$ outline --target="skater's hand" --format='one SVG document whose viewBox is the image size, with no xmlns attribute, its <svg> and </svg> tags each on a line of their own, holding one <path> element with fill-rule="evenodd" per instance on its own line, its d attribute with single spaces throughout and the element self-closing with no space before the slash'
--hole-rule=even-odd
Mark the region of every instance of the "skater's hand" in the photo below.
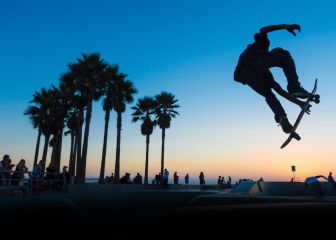
<svg viewBox="0 0 336 240">
<path fill-rule="evenodd" d="M 288 25 L 286 26 L 286 30 L 295 36 L 296 36 L 296 34 L 294 30 L 299 30 L 297 31 L 301 32 L 301 28 L 300 25 L 296 24 L 291 24 L 293 25 Z"/>
<path fill-rule="evenodd" d="M 299 100 L 299 101 L 298 105 L 302 108 L 300 109 L 304 109 L 306 104 L 305 102 Z M 305 112 L 309 115 L 310 115 L 310 111 L 311 113 L 310 109 L 312 105 L 309 104 L 307 107 Z"/>
<path fill-rule="evenodd" d="M 305 112 L 309 115 L 310 115 L 311 111 L 310 112 L 310 107 L 313 106 L 309 104 Z"/>
</svg>

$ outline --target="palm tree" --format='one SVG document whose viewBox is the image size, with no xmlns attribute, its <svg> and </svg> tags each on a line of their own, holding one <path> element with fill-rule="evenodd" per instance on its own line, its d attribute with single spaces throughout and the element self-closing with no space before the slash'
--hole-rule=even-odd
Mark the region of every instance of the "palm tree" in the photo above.
<svg viewBox="0 0 336 240">
<path fill-rule="evenodd" d="M 69 163 L 69 172 L 70 176 L 74 176 L 75 172 L 76 156 L 76 149 L 77 143 L 76 139 L 77 127 L 77 117 L 78 119 L 77 112 L 75 111 L 70 111 L 68 115 L 66 121 L 66 125 L 68 129 L 69 130 L 65 132 L 65 136 L 66 135 L 70 134 L 71 138 L 70 150 Z"/>
<path fill-rule="evenodd" d="M 161 94 L 155 96 L 155 99 L 157 103 L 156 108 L 156 118 L 159 126 L 162 131 L 162 139 L 161 160 L 161 176 L 163 176 L 164 166 L 164 152 L 165 134 L 165 130 L 170 127 L 171 122 L 172 118 L 176 118 L 175 117 L 180 114 L 174 109 L 181 107 L 177 104 L 178 101 L 173 94 L 166 92 L 161 92 Z"/>
<path fill-rule="evenodd" d="M 99 182 L 100 184 L 104 183 L 105 171 L 106 150 L 107 148 L 108 130 L 110 117 L 110 113 L 114 106 L 114 102 L 115 98 L 116 90 L 115 82 L 118 77 L 118 70 L 119 70 L 118 66 L 109 66 L 107 70 L 106 71 L 106 77 L 105 82 L 104 93 L 105 97 L 103 101 L 103 109 L 105 112 L 105 117 L 104 136 L 103 143 L 102 158 L 100 171 Z"/>
<path fill-rule="evenodd" d="M 28 107 L 25 113 L 26 115 L 30 115 L 31 120 L 33 118 L 34 122 L 44 136 L 45 140 L 42 157 L 43 171 L 45 166 L 48 149 L 49 142 L 53 127 L 55 123 L 54 119 L 55 115 L 53 111 L 54 107 L 54 98 L 52 93 L 50 89 L 42 88 L 40 92 L 35 92 L 33 95 L 33 99 L 29 102 L 35 104 Z M 37 156 L 36 158 L 36 162 L 34 158 L 34 165 L 37 161 Z M 32 113 L 35 115 L 34 117 Z"/>
<path fill-rule="evenodd" d="M 117 115 L 117 136 L 116 151 L 115 170 L 114 177 L 115 183 L 119 183 L 120 173 L 120 145 L 121 137 L 122 117 L 122 113 L 125 112 L 127 103 L 132 103 L 134 100 L 133 95 L 137 93 L 137 91 L 134 86 L 132 82 L 124 79 L 128 76 L 125 74 L 119 74 L 117 79 L 115 83 L 116 91 L 116 93 L 114 99 L 114 110 L 116 111 Z"/>
<path fill-rule="evenodd" d="M 82 58 L 78 58 L 76 63 L 68 64 L 69 71 L 63 75 L 62 80 L 74 88 L 74 92 L 83 106 L 79 110 L 79 117 L 78 121 L 79 125 L 78 131 L 77 162 L 77 183 L 85 183 L 86 165 L 89 133 L 93 101 L 99 100 L 102 95 L 102 91 L 104 84 L 104 80 L 107 64 L 103 61 L 98 53 L 94 53 L 92 54 L 82 54 Z M 81 147 L 81 131 L 84 114 L 84 110 L 86 110 L 85 119 L 85 127 L 84 132 L 82 152 L 79 154 Z"/>
<path fill-rule="evenodd" d="M 52 108 L 50 112 L 52 113 L 53 117 L 53 122 L 51 132 L 53 136 L 52 140 L 52 146 L 53 150 L 51 160 L 57 172 L 60 171 L 61 153 L 62 146 L 63 132 L 65 124 L 64 123 L 68 113 L 69 107 L 68 101 L 65 94 L 66 92 L 61 89 L 65 86 L 61 85 L 60 88 L 54 87 L 56 86 L 51 86 L 49 92 L 51 95 L 53 102 Z"/>
<path fill-rule="evenodd" d="M 146 136 L 146 154 L 145 167 L 145 171 L 144 184 L 148 184 L 148 163 L 149 149 L 150 135 L 152 134 L 153 130 L 157 123 L 155 120 L 152 120 L 152 116 L 155 112 L 156 103 L 154 99 L 151 97 L 145 97 L 143 98 L 138 100 L 137 104 L 133 107 L 131 108 L 135 111 L 132 114 L 133 118 L 132 120 L 133 122 L 142 121 L 141 127 L 141 131 L 142 135 Z"/>
<path fill-rule="evenodd" d="M 81 90 L 82 86 L 82 82 L 76 80 L 76 72 L 69 71 L 62 75 L 60 85 L 63 85 L 62 89 L 67 92 L 66 95 L 70 105 L 71 109 L 75 112 L 77 121 L 76 123 L 75 140 L 73 152 L 73 176 L 79 176 L 81 171 L 82 141 L 82 128 L 84 120 L 85 101 L 85 97 Z M 70 171 L 70 165 L 69 167 L 69 173 Z"/>
<path fill-rule="evenodd" d="M 42 133 L 41 129 L 42 121 L 42 115 L 41 110 L 42 112 L 41 106 L 30 105 L 32 106 L 28 106 L 28 107 L 24 113 L 24 114 L 29 116 L 31 123 L 34 129 L 38 129 L 38 134 L 35 151 L 34 160 L 34 167 L 37 163 L 37 161 L 39 152 L 40 140 Z M 34 103 L 36 100 L 35 101 L 34 99 L 30 101 L 30 103 Z"/>
</svg>

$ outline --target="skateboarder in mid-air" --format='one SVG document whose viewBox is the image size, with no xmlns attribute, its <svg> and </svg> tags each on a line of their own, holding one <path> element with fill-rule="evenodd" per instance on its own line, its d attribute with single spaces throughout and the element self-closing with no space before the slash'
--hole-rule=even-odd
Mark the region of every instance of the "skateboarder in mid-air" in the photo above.
<svg viewBox="0 0 336 240">
<path fill-rule="evenodd" d="M 278 67 L 282 68 L 288 82 L 287 89 L 291 97 L 296 98 L 309 98 L 310 94 L 303 88 L 301 86 L 297 76 L 295 64 L 289 52 L 281 48 L 275 48 L 269 52 L 270 42 L 268 38 L 268 33 L 278 30 L 286 30 L 295 36 L 296 36 L 295 30 L 301 31 L 301 27 L 296 24 L 286 25 L 288 24 L 282 24 L 280 25 L 274 25 L 261 28 L 259 32 L 254 35 L 254 42 L 248 45 L 247 47 L 240 56 L 238 63 L 234 72 L 234 80 L 250 86 L 251 88 L 264 97 L 267 103 L 275 115 L 275 121 L 280 124 L 285 133 L 290 133 L 293 127 L 289 121 L 283 107 L 272 91 L 272 89 L 280 89 L 284 92 L 278 83 L 274 79 L 272 74 L 269 69 L 273 67 Z M 300 141 L 300 136 L 295 133 L 293 137 Z M 297 104 L 302 107 L 301 101 L 297 101 Z M 282 96 L 288 95 L 286 92 Z"/>
</svg>

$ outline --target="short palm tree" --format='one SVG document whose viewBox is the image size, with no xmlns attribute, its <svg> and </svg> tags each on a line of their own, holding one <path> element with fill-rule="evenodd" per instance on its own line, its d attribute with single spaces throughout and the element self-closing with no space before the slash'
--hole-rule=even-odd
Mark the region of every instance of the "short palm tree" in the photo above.
<svg viewBox="0 0 336 240">
<path fill-rule="evenodd" d="M 155 99 L 157 103 L 156 106 L 156 119 L 160 128 L 161 130 L 162 128 L 162 139 L 161 160 L 161 176 L 163 176 L 164 166 L 164 154 L 165 134 L 165 130 L 170 127 L 171 122 L 172 118 L 176 118 L 175 117 L 180 114 L 174 109 L 181 107 L 177 104 L 178 101 L 173 94 L 165 92 L 161 92 L 161 94 L 155 96 Z"/>
<path fill-rule="evenodd" d="M 42 134 L 41 127 L 43 119 L 42 118 L 42 111 L 41 106 L 31 105 L 30 104 L 24 113 L 24 114 L 29 116 L 33 128 L 38 130 L 38 135 L 35 149 L 34 162 L 34 167 L 37 163 L 39 153 L 40 139 Z M 34 99 L 29 102 L 33 103 L 37 100 Z M 37 93 L 33 94 L 36 95 L 36 94 Z"/>
<path fill-rule="evenodd" d="M 65 135 L 66 135 L 70 134 L 71 140 L 70 147 L 69 166 L 69 172 L 70 176 L 74 176 L 75 172 L 76 156 L 76 149 L 77 141 L 76 143 L 77 125 L 77 117 L 78 119 L 77 112 L 75 111 L 70 111 L 65 121 L 66 125 L 68 129 L 65 133 Z"/>
<path fill-rule="evenodd" d="M 137 91 L 134 86 L 134 85 L 131 81 L 125 80 L 127 76 L 126 74 L 118 74 L 118 77 L 115 83 L 116 90 L 114 100 L 114 110 L 117 114 L 117 134 L 116 153 L 115 168 L 114 179 L 115 183 L 119 183 L 120 173 L 120 147 L 121 137 L 122 117 L 122 113 L 125 112 L 126 108 L 126 104 L 131 103 L 134 101 L 133 95 L 137 93 Z"/>
<path fill-rule="evenodd" d="M 33 99 L 29 102 L 35 105 L 30 105 L 24 114 L 29 115 L 34 124 L 38 125 L 38 128 L 44 136 L 45 140 L 42 157 L 43 170 L 45 166 L 48 149 L 49 142 L 55 122 L 54 105 L 54 96 L 51 89 L 42 88 L 40 92 L 35 92 L 33 95 Z M 34 158 L 34 164 L 38 161 L 36 156 L 36 162 Z"/>
<path fill-rule="evenodd" d="M 144 184 L 148 184 L 148 165 L 149 149 L 150 135 L 152 134 L 153 130 L 157 123 L 155 120 L 152 120 L 152 116 L 155 112 L 156 102 L 152 97 L 143 97 L 145 98 L 138 99 L 138 101 L 134 107 L 131 108 L 135 111 L 132 114 L 133 118 L 132 121 L 135 122 L 142 121 L 141 127 L 141 131 L 142 135 L 146 136 L 146 152 L 145 167 L 145 171 Z"/>
</svg>

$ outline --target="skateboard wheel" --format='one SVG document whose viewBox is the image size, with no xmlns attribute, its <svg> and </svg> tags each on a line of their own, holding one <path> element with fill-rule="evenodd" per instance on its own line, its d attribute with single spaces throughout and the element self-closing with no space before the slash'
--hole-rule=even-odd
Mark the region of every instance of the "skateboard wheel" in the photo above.
<svg viewBox="0 0 336 240">
<path fill-rule="evenodd" d="M 320 104 L 320 95 L 315 95 L 314 100 L 314 102 L 318 104 L 319 102 Z"/>
</svg>

